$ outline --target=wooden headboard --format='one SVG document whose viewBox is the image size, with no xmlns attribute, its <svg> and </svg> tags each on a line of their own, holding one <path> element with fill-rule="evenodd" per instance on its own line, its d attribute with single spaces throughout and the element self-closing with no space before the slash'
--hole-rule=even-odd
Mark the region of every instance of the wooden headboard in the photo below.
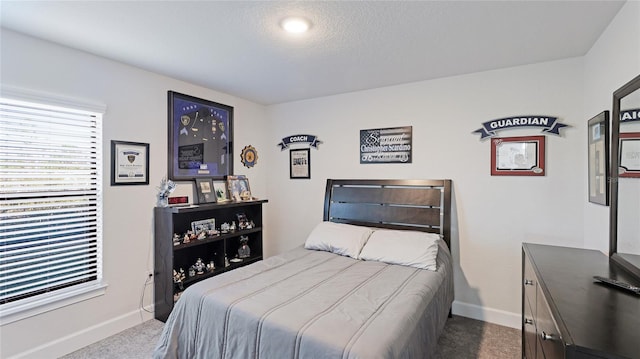
<svg viewBox="0 0 640 359">
<path fill-rule="evenodd" d="M 408 229 L 441 234 L 450 248 L 451 220 L 451 180 L 372 180 L 328 179 L 326 187 L 323 220 L 327 221 L 392 229 Z"/>
</svg>

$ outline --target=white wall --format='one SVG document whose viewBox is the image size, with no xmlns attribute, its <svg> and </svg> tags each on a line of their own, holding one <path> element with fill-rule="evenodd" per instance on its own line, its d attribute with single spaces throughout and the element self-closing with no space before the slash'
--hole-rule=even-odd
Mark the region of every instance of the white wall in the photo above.
<svg viewBox="0 0 640 359">
<path fill-rule="evenodd" d="M 0 327 L 1 346 L 0 357 L 7 358 L 20 353 L 36 358 L 59 356 L 149 319 L 152 315 L 140 310 L 139 305 L 147 273 L 153 273 L 153 225 L 152 210 L 155 205 L 156 188 L 167 171 L 167 91 L 172 90 L 230 105 L 235 107 L 235 173 L 248 175 L 253 192 L 261 197 L 266 197 L 266 173 L 268 157 L 264 148 L 274 145 L 262 135 L 266 132 L 265 107 L 235 97 L 195 86 L 115 62 L 21 35 L 3 29 L 0 37 L 2 58 L 1 69 L 2 85 L 49 93 L 55 96 L 75 98 L 82 102 L 99 103 L 108 106 L 104 120 L 104 251 L 104 278 L 109 285 L 106 295 Z M 150 184 L 146 186 L 110 186 L 110 140 L 142 142 L 150 143 Z M 255 146 L 259 153 L 258 165 L 252 169 L 243 168 L 238 154 L 240 149 L 249 144 Z M 145 289 L 144 306 L 153 304 L 153 285 Z M 180 185 L 178 193 L 184 193 L 193 199 L 191 183 Z"/>
<path fill-rule="evenodd" d="M 584 162 L 579 160 L 583 155 L 582 58 L 566 60 L 409 84 L 268 107 L 274 142 L 279 138 L 298 133 L 317 135 L 323 141 L 318 150 L 311 150 L 311 180 L 288 180 L 288 151 L 273 150 L 273 175 L 267 180 L 271 209 L 268 220 L 272 238 L 279 238 L 278 246 L 270 250 L 277 252 L 303 243 L 307 233 L 322 219 L 323 190 L 327 178 L 448 178 L 453 180 L 454 204 L 453 252 L 455 259 L 456 313 L 477 312 L 476 317 L 519 326 L 521 245 L 525 241 L 582 247 L 582 215 Z M 562 137 L 547 136 L 547 175 L 543 177 L 495 177 L 490 175 L 490 142 L 473 133 L 485 121 L 508 116 L 534 114 L 555 116 L 572 127 L 562 130 Z M 413 125 L 413 164 L 359 164 L 359 129 Z M 540 129 L 507 131 L 504 136 L 541 134 Z"/>
<path fill-rule="evenodd" d="M 628 1 L 585 57 L 584 76 L 585 82 L 584 105 L 584 118 L 588 119 L 605 110 L 612 110 L 612 101 L 613 92 L 640 73 L 640 1 Z M 584 230 L 585 246 L 608 253 L 609 242 L 603 239 L 609 237 L 609 207 L 602 206 L 586 202 L 584 209 L 585 225 Z M 587 137 L 585 132 L 584 146 L 586 149 Z M 584 177 L 585 187 L 588 179 Z M 582 158 L 586 163 L 587 157 Z"/>
</svg>

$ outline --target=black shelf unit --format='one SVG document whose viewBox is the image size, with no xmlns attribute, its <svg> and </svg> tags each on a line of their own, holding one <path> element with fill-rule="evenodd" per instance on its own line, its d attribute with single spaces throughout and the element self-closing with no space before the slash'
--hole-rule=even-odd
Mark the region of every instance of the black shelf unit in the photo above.
<svg viewBox="0 0 640 359">
<path fill-rule="evenodd" d="M 250 200 L 252 201 L 232 202 L 174 207 L 158 207 L 154 208 L 155 236 L 154 290 L 155 318 L 165 322 L 174 307 L 174 296 L 189 286 L 202 280 L 257 261 L 262 260 L 262 230 L 263 226 L 262 211 L 262 204 L 268 200 Z M 191 229 L 191 222 L 214 218 L 217 230 L 222 223 L 237 222 L 236 214 L 244 213 L 249 220 L 253 221 L 255 226 L 251 229 L 237 230 L 227 233 L 222 233 L 199 240 L 192 240 L 188 243 L 173 245 L 173 237 L 174 233 L 182 235 Z M 251 250 L 251 256 L 239 262 L 231 262 L 225 267 L 225 256 L 230 260 L 237 256 L 241 235 L 249 238 L 248 244 Z M 200 257 L 204 263 L 214 262 L 215 270 L 189 277 L 188 270 Z M 179 270 L 181 267 L 187 275 L 181 286 L 173 282 L 173 270 Z"/>
</svg>

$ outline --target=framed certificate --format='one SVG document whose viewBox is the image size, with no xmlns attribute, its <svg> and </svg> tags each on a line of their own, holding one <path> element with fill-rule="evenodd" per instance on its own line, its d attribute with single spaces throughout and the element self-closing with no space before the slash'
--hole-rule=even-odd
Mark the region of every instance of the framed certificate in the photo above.
<svg viewBox="0 0 640 359">
<path fill-rule="evenodd" d="M 608 179 L 609 175 L 609 111 L 603 111 L 588 121 L 588 160 L 589 202 L 600 204 L 605 206 L 609 204 L 609 183 Z"/>
<path fill-rule="evenodd" d="M 640 132 L 630 132 L 628 133 L 619 133 L 620 140 L 619 167 L 619 177 L 633 177 L 640 178 Z"/>
<path fill-rule="evenodd" d="M 111 185 L 149 185 L 149 143 L 141 143 L 111 140 Z"/>
<path fill-rule="evenodd" d="M 196 191 L 199 204 L 211 203 L 215 203 L 217 199 L 213 186 L 211 178 L 196 178 L 195 181 L 196 187 Z"/>
<path fill-rule="evenodd" d="M 494 138 L 491 142 L 491 175 L 496 176 L 545 176 L 545 136 L 529 136 L 527 137 L 516 137 Z"/>
<path fill-rule="evenodd" d="M 290 179 L 310 179 L 310 148 L 304 149 L 290 149 Z"/>
</svg>

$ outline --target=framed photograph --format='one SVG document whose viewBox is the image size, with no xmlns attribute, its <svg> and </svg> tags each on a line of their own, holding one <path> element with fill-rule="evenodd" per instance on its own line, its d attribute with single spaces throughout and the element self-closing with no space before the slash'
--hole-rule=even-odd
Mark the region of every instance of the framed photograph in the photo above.
<svg viewBox="0 0 640 359">
<path fill-rule="evenodd" d="M 304 149 L 290 149 L 290 179 L 310 179 L 310 151 L 309 147 Z"/>
<path fill-rule="evenodd" d="M 620 140 L 619 169 L 619 177 L 631 177 L 640 178 L 640 132 L 619 133 Z"/>
<path fill-rule="evenodd" d="M 200 220 L 192 222 L 191 223 L 191 230 L 195 233 L 197 234 L 204 231 L 205 232 L 213 231 L 216 229 L 215 226 L 215 220 L 216 219 L 213 218 L 209 219 Z"/>
<path fill-rule="evenodd" d="M 545 176 L 545 136 L 528 136 L 526 137 L 515 137 L 493 138 L 491 141 L 491 176 Z"/>
<path fill-rule="evenodd" d="M 211 178 L 196 178 L 195 180 L 196 188 L 196 192 L 199 204 L 212 203 L 216 203 L 216 195 L 213 186 Z"/>
<path fill-rule="evenodd" d="M 176 181 L 203 178 L 223 179 L 225 175 L 233 174 L 233 107 L 175 92 L 168 90 L 168 112 L 169 154 L 168 159 L 169 179 Z"/>
<path fill-rule="evenodd" d="M 216 195 L 217 202 L 225 202 L 230 200 L 228 194 L 226 181 L 213 181 L 213 185 L 214 191 Z"/>
<path fill-rule="evenodd" d="M 609 206 L 609 111 L 603 111 L 588 121 L 588 160 L 589 202 Z"/>
<path fill-rule="evenodd" d="M 227 176 L 227 181 L 228 193 L 230 200 L 237 201 L 248 200 L 252 199 L 252 195 L 250 189 L 248 177 L 241 175 L 231 176 Z"/>
<path fill-rule="evenodd" d="M 149 143 L 141 143 L 111 140 L 111 185 L 149 185 Z"/>
</svg>

